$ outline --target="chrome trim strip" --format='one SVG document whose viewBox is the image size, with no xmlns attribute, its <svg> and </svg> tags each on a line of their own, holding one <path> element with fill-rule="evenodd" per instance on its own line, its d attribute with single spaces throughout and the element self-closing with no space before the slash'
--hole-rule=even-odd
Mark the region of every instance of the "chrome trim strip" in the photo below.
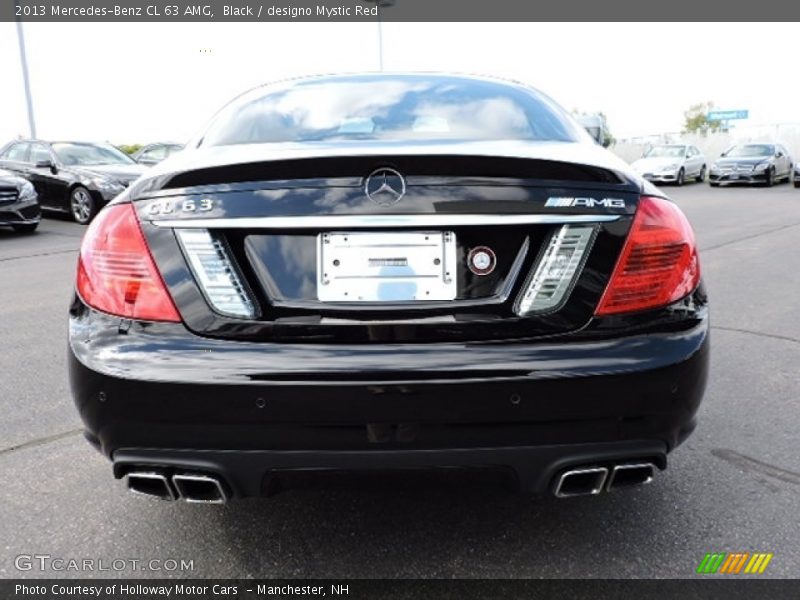
<svg viewBox="0 0 800 600">
<path fill-rule="evenodd" d="M 617 221 L 622 215 L 599 214 L 595 215 L 535 214 L 492 215 L 468 214 L 437 214 L 389 215 L 327 215 L 272 217 L 260 217 L 150 220 L 152 224 L 159 227 L 172 228 L 239 229 L 340 229 L 394 227 L 412 227 L 416 228 L 433 227 L 546 224 L 595 223 Z"/>
</svg>

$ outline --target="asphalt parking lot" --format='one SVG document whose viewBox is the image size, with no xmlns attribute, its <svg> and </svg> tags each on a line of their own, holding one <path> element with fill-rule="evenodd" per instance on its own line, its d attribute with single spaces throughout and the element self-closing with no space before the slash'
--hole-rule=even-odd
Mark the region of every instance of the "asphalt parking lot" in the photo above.
<svg viewBox="0 0 800 600">
<path fill-rule="evenodd" d="M 44 554 L 61 558 L 193 560 L 194 570 L 183 572 L 112 570 L 83 576 L 288 577 L 691 577 L 706 551 L 758 551 L 775 553 L 764 577 L 800 577 L 800 476 L 798 434 L 800 427 L 800 251 L 800 191 L 791 187 L 710 189 L 707 185 L 694 184 L 667 190 L 693 221 L 700 246 L 704 275 L 712 301 L 712 371 L 696 433 L 670 457 L 670 467 L 650 487 L 576 499 L 526 498 L 485 482 L 408 477 L 318 485 L 312 481 L 271 498 L 239 501 L 223 507 L 165 503 L 131 496 L 111 475 L 110 464 L 84 441 L 68 390 L 65 368 L 66 313 L 82 227 L 64 220 L 45 219 L 36 234 L 24 237 L 0 229 L 0 471 L 4 475 L 0 493 L 0 577 L 79 577 L 78 572 L 20 571 L 14 566 L 17 555 Z"/>
</svg>

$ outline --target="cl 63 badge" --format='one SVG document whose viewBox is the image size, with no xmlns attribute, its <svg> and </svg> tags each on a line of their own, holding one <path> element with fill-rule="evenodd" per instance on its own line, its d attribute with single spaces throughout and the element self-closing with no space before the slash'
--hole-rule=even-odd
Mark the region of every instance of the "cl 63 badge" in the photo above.
<svg viewBox="0 0 800 600">
<path fill-rule="evenodd" d="M 210 198 L 205 198 L 198 200 L 191 199 L 177 200 L 160 200 L 152 202 L 147 208 L 146 211 L 149 216 L 168 215 L 178 213 L 186 213 L 207 212 L 212 210 L 215 206 L 215 201 Z"/>
</svg>

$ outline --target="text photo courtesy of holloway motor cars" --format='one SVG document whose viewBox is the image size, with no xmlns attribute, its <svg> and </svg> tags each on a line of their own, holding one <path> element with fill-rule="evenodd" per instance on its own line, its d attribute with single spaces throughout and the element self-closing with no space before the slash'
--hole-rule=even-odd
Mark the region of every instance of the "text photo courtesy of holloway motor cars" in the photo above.
<svg viewBox="0 0 800 600">
<path fill-rule="evenodd" d="M 357 0 L 320 12 L 305 2 L 242 6 L 160 7 L 139 14 L 72 1 L 35 7 L 18 1 L 0 12 L 0 329 L 1 597 L 183 598 L 318 595 L 382 598 L 496 597 L 499 579 L 510 597 L 670 597 L 783 598 L 798 594 L 800 522 L 800 317 L 800 94 L 788 60 L 797 54 L 795 23 L 747 23 L 742 8 L 730 22 L 660 22 L 641 9 L 633 23 L 612 5 L 615 22 L 574 22 L 556 6 L 550 23 L 524 3 L 443 3 L 431 13 L 416 0 Z"/>
</svg>

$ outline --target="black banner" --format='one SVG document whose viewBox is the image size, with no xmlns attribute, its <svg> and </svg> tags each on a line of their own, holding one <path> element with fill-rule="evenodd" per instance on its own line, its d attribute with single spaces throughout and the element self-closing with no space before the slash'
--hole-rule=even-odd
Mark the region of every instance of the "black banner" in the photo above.
<svg viewBox="0 0 800 600">
<path fill-rule="evenodd" d="M 0 3 L 0 21 L 20 20 L 34 22 L 344 22 L 356 22 L 380 19 L 387 22 L 542 22 L 565 21 L 585 22 L 638 21 L 765 21 L 779 17 L 782 22 L 800 20 L 800 3 L 781 0 L 762 0 L 758 3 L 681 0 L 665 2 L 643 2 L 639 0 L 573 0 L 565 2 L 551 2 L 524 0 L 272 0 L 265 1 L 173 0 L 15 0 Z M 602 30 L 598 30 L 598 43 L 602 43 Z M 648 35 L 643 30 L 642 40 Z"/>
<path fill-rule="evenodd" d="M 428 598 L 461 600 L 469 598 L 514 599 L 549 599 L 566 598 L 573 600 L 611 598 L 619 600 L 648 600 L 652 599 L 701 600 L 780 600 L 800 597 L 800 581 L 763 579 L 739 577 L 721 578 L 699 576 L 695 579 L 679 580 L 368 580 L 94 580 L 0 580 L 0 598 L 7 600 L 19 598 L 68 600 L 195 600 L 211 598 L 222 600 L 270 598 L 329 598 L 353 600 L 380 599 L 407 599 Z"/>
</svg>

